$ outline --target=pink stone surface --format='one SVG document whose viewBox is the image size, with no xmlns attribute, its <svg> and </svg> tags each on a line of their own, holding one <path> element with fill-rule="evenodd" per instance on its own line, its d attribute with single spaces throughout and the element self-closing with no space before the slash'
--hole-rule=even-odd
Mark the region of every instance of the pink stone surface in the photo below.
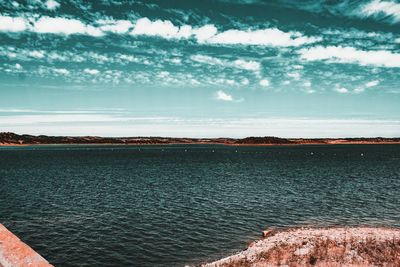
<svg viewBox="0 0 400 267">
<path fill-rule="evenodd" d="M 41 267 L 48 267 L 53 265 L 49 264 L 46 260 L 31 248 L 23 242 L 16 236 L 0 223 L 0 267 L 18 267 L 22 266 Z"/>
</svg>

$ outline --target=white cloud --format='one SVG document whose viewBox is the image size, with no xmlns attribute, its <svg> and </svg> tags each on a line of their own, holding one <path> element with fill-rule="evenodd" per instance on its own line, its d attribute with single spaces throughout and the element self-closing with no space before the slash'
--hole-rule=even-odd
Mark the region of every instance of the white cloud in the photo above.
<svg viewBox="0 0 400 267">
<path fill-rule="evenodd" d="M 213 25 L 205 25 L 194 31 L 196 38 L 199 42 L 204 42 L 211 38 L 212 37 L 218 32 L 217 28 Z"/>
<path fill-rule="evenodd" d="M 362 86 L 360 86 L 353 90 L 353 93 L 357 94 L 365 92 L 366 89 L 371 88 L 376 86 L 381 82 L 378 80 L 374 80 L 366 83 Z"/>
<path fill-rule="evenodd" d="M 193 38 L 199 43 L 203 43 L 227 45 L 250 45 L 273 46 L 299 46 L 320 41 L 323 38 L 317 37 L 307 37 L 298 32 L 285 32 L 275 28 L 255 30 L 243 30 L 231 29 L 220 33 L 214 24 L 208 24 L 197 28 L 187 25 L 176 26 L 170 20 L 158 20 L 152 21 L 146 17 L 138 19 L 134 25 L 129 20 L 119 20 L 101 19 L 96 22 L 98 27 L 86 24 L 79 20 L 71 18 L 55 17 L 44 16 L 33 22 L 33 26 L 30 26 L 24 18 L 15 18 L 4 16 L 0 16 L 0 31 L 20 31 L 29 30 L 37 33 L 70 34 L 83 34 L 93 36 L 101 36 L 108 32 L 119 34 L 124 34 L 130 31 L 130 34 L 135 36 L 139 35 L 152 36 L 156 36 L 167 39 L 186 39 Z M 53 0 L 46 1 L 48 7 L 54 9 L 60 5 Z"/>
<path fill-rule="evenodd" d="M 235 85 L 236 84 L 235 80 L 229 79 L 227 79 L 226 82 L 228 85 Z"/>
<path fill-rule="evenodd" d="M 87 68 L 83 70 L 85 71 L 84 72 L 91 75 L 95 75 L 99 74 L 99 70 L 95 69 L 91 69 Z"/>
<path fill-rule="evenodd" d="M 173 58 L 169 60 L 171 63 L 178 64 L 178 65 L 182 63 L 182 60 L 179 58 Z"/>
<path fill-rule="evenodd" d="M 95 27 L 91 25 L 88 25 L 79 20 L 75 19 L 60 17 L 52 17 L 44 16 L 32 21 L 32 25 L 30 25 L 26 19 L 19 17 L 0 16 L 0 31 L 18 32 L 27 30 L 38 33 L 42 33 L 63 34 L 67 35 L 74 34 L 80 34 L 98 37 L 104 35 L 105 32 L 111 32 L 121 34 L 125 33 L 133 26 L 131 22 L 124 20 L 119 20 L 115 21 L 111 20 L 100 20 L 96 23 L 100 24 L 100 27 Z"/>
<path fill-rule="evenodd" d="M 47 0 L 45 4 L 47 8 L 47 9 L 52 10 L 54 10 L 58 8 L 59 6 L 60 8 L 60 4 L 54 0 L 48 0 L 48 2 Z"/>
<path fill-rule="evenodd" d="M 99 28 L 101 31 L 106 32 L 111 32 L 117 34 L 123 34 L 128 32 L 133 26 L 133 25 L 130 21 L 126 20 L 100 20 L 96 22 L 101 25 Z"/>
<path fill-rule="evenodd" d="M 118 56 L 116 56 L 124 62 L 139 62 L 139 59 L 138 59 L 131 55 L 122 54 L 118 54 Z"/>
<path fill-rule="evenodd" d="M 41 115 L 21 115 L 1 116 L 0 121 L 2 124 L 7 125 L 13 124 L 18 125 L 25 125 L 45 123 L 78 122 L 111 122 L 124 121 L 124 119 L 108 115 L 98 114 L 64 114 L 55 114 L 49 115 L 51 114 Z"/>
<path fill-rule="evenodd" d="M 245 31 L 241 30 L 229 30 L 217 34 L 208 39 L 207 42 L 215 44 L 246 45 L 276 46 L 298 46 L 302 45 L 316 42 L 321 40 L 321 38 L 311 37 L 307 37 L 297 32 L 284 32 L 276 28 L 270 28 L 272 29 L 256 30 L 253 31 L 249 30 Z"/>
<path fill-rule="evenodd" d="M 218 100 L 224 101 L 228 101 L 230 102 L 234 100 L 232 96 L 233 95 L 230 95 L 226 93 L 221 90 L 220 90 L 215 93 L 215 98 Z"/>
<path fill-rule="evenodd" d="M 169 76 L 171 74 L 167 71 L 161 71 L 157 76 L 161 78 L 165 78 Z"/>
<path fill-rule="evenodd" d="M 87 25 L 80 21 L 75 19 L 71 19 L 58 17 L 59 18 L 46 17 L 42 17 L 35 22 L 32 31 L 39 33 L 44 33 L 63 34 L 67 35 L 74 34 L 84 34 L 97 37 L 103 35 L 102 31 L 90 25 Z"/>
<path fill-rule="evenodd" d="M 189 38 L 189 37 L 192 32 L 192 27 L 188 25 L 184 25 L 180 27 L 177 35 L 177 38 Z"/>
<path fill-rule="evenodd" d="M 194 55 L 190 57 L 192 60 L 200 63 L 214 65 L 224 65 L 224 61 L 220 59 L 213 57 L 205 55 Z"/>
<path fill-rule="evenodd" d="M 365 84 L 366 85 L 364 86 L 368 88 L 377 86 L 379 84 L 379 80 L 375 80 L 373 81 L 368 82 Z"/>
<path fill-rule="evenodd" d="M 303 83 L 303 85 L 305 88 L 304 87 L 304 92 L 306 92 L 308 94 L 312 94 L 316 92 L 313 88 L 312 90 L 312 83 L 309 81 L 307 81 Z"/>
<path fill-rule="evenodd" d="M 234 61 L 229 61 L 224 59 L 220 59 L 218 58 L 205 55 L 194 55 L 190 57 L 192 61 L 198 62 L 203 64 L 207 64 L 216 66 L 220 66 L 234 68 L 251 71 L 255 72 L 258 76 L 261 69 L 261 64 L 258 62 L 250 60 L 249 61 L 241 59 L 238 59 Z"/>
<path fill-rule="evenodd" d="M 305 66 L 300 65 L 293 65 L 292 68 L 300 70 L 305 68 L 303 67 Z"/>
<path fill-rule="evenodd" d="M 239 68 L 252 71 L 260 71 L 261 65 L 259 62 L 253 61 L 247 61 L 240 59 L 234 61 L 234 64 Z"/>
<path fill-rule="evenodd" d="M 362 93 L 365 91 L 365 87 L 359 87 L 353 90 L 353 92 L 357 94 Z"/>
<path fill-rule="evenodd" d="M 16 32 L 25 31 L 27 28 L 28 23 L 27 22 L 25 19 L 17 17 L 12 17 L 0 15 L 0 31 L 9 32 Z"/>
<path fill-rule="evenodd" d="M 268 87 L 270 84 L 269 80 L 267 79 L 263 79 L 259 81 L 259 84 L 264 87 Z"/>
<path fill-rule="evenodd" d="M 69 75 L 70 73 L 68 70 L 63 68 L 59 69 L 58 70 L 57 68 L 53 70 L 55 73 L 65 75 Z"/>
<path fill-rule="evenodd" d="M 191 27 L 187 25 L 180 27 L 173 25 L 171 21 L 166 20 L 164 21 L 160 20 L 152 21 L 147 18 L 142 18 L 137 21 L 131 33 L 133 35 L 140 35 L 157 36 L 165 38 L 189 38 L 192 33 Z"/>
<path fill-rule="evenodd" d="M 26 48 L 21 48 L 10 46 L 0 46 L 0 57 L 7 57 L 13 60 L 24 61 L 32 61 L 33 58 L 44 59 L 50 63 L 59 62 L 72 62 L 76 63 L 89 62 L 97 64 L 109 63 L 113 63 L 125 65 L 131 62 L 142 64 L 151 64 L 151 62 L 147 61 L 146 56 L 142 56 L 140 55 L 136 56 L 125 54 L 116 53 L 112 54 L 101 54 L 93 52 L 79 52 L 75 51 L 39 50 L 34 50 Z M 161 60 L 168 60 L 168 58 Z"/>
<path fill-rule="evenodd" d="M 395 137 L 400 135 L 400 120 L 382 120 L 349 118 L 345 119 L 336 119 L 328 118 L 320 119 L 288 117 L 271 117 L 257 118 L 253 117 L 235 118 L 212 118 L 188 119 L 177 117 L 134 117 L 129 115 L 113 114 L 108 113 L 102 114 L 80 114 L 61 112 L 56 114 L 33 114 L 21 115 L 15 114 L 11 115 L 5 114 L 0 117 L 0 131 L 11 131 L 37 135 L 41 134 L 54 135 L 70 135 L 127 136 L 160 136 L 183 137 L 238 137 L 242 138 L 248 136 L 269 136 L 315 138 L 330 138 L 357 137 L 361 136 L 370 137 L 382 136 L 387 137 Z"/>
<path fill-rule="evenodd" d="M 248 85 L 249 84 L 249 80 L 247 78 L 243 78 L 241 81 L 241 84 L 244 85 Z"/>
<path fill-rule="evenodd" d="M 45 52 L 41 51 L 33 50 L 35 51 L 30 51 L 29 54 L 29 56 L 40 59 L 40 58 L 44 58 L 44 53 Z"/>
<path fill-rule="evenodd" d="M 362 65 L 369 65 L 383 67 L 400 67 L 400 54 L 393 53 L 389 51 L 383 50 L 371 51 L 357 50 L 356 48 L 352 47 L 330 46 L 326 47 L 320 46 L 316 46 L 316 47 L 301 49 L 300 54 L 302 59 L 309 61 L 328 60 L 328 62 L 343 63 L 352 63 Z"/>
<path fill-rule="evenodd" d="M 292 73 L 287 73 L 287 76 L 293 78 L 295 80 L 299 80 L 301 76 L 302 75 L 298 72 L 290 72 Z"/>
<path fill-rule="evenodd" d="M 248 30 L 246 31 L 233 29 L 218 33 L 218 29 L 213 24 L 208 24 L 198 28 L 194 28 L 189 25 L 175 26 L 170 20 L 158 20 L 152 21 L 146 17 L 138 19 L 131 33 L 133 35 L 138 35 L 157 36 L 168 39 L 173 38 L 177 39 L 194 37 L 199 43 L 224 44 L 235 45 L 235 44 L 244 45 L 280 46 L 298 46 L 316 42 L 322 39 L 318 37 L 307 37 L 298 32 L 284 32 L 276 28 L 257 30 Z"/>
<path fill-rule="evenodd" d="M 379 80 L 374 80 L 369 82 L 368 82 L 363 85 L 365 86 L 360 86 L 355 89 L 354 90 L 353 92 L 357 94 L 362 93 L 367 89 L 370 88 L 377 86 L 380 82 Z"/>
<path fill-rule="evenodd" d="M 19 70 L 23 69 L 23 67 L 18 63 L 16 63 L 15 66 L 15 68 Z"/>
<path fill-rule="evenodd" d="M 190 78 L 190 83 L 193 85 L 200 85 L 201 83 L 197 80 L 192 78 L 191 80 Z"/>
<path fill-rule="evenodd" d="M 334 90 L 337 91 L 339 93 L 340 93 L 344 94 L 349 92 L 349 90 L 343 87 L 339 87 Z"/>
<path fill-rule="evenodd" d="M 367 16 L 376 16 L 380 14 L 391 17 L 395 22 L 399 22 L 400 20 L 400 3 L 389 1 L 374 0 L 369 3 L 363 6 L 361 10 L 362 15 Z"/>
</svg>

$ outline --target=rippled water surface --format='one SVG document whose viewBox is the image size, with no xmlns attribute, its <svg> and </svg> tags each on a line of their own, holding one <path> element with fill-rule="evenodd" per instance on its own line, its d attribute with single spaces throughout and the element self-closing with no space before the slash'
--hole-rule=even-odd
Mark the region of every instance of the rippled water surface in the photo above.
<svg viewBox="0 0 400 267">
<path fill-rule="evenodd" d="M 301 225 L 379 225 L 400 227 L 400 146 L 394 145 L 299 146 L 285 147 L 247 147 L 197 146 L 98 146 L 0 147 L 0 221 L 52 263 L 61 266 L 182 266 L 186 264 L 196 264 L 221 257 L 244 248 L 247 241 L 259 238 L 261 230 L 269 226 L 286 227 Z"/>
</svg>

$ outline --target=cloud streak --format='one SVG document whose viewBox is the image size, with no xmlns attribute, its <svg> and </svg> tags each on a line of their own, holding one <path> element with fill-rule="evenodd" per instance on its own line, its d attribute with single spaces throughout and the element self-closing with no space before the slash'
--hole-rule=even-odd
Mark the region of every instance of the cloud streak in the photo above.
<svg viewBox="0 0 400 267">
<path fill-rule="evenodd" d="M 347 63 L 358 64 L 364 66 L 371 65 L 369 66 L 385 67 L 389 68 L 400 67 L 400 54 L 394 53 L 390 51 L 385 50 L 369 51 L 359 50 L 353 47 L 331 46 L 324 47 L 322 46 L 318 46 L 314 47 L 302 49 L 299 52 L 302 59 L 308 61 L 320 61 L 324 60 L 330 63 Z"/>
<path fill-rule="evenodd" d="M 369 88 L 377 86 L 379 84 L 379 80 L 376 80 L 368 82 L 364 85 L 368 88 Z"/>
<path fill-rule="evenodd" d="M 204 43 L 224 45 L 246 45 L 269 46 L 279 47 L 298 46 L 317 42 L 322 40 L 320 37 L 310 37 L 304 36 L 299 32 L 284 32 L 276 28 L 253 30 L 242 30 L 232 29 L 218 33 L 218 30 L 215 26 L 211 24 L 196 28 L 189 25 L 175 26 L 171 21 L 167 20 L 164 21 L 160 20 L 152 21 L 147 18 L 141 18 L 136 23 L 134 28 L 131 33 L 133 35 L 137 35 L 156 36 L 168 39 L 172 38 L 179 39 L 187 39 L 193 37 L 200 43 Z"/>
<path fill-rule="evenodd" d="M 378 136 L 393 137 L 400 135 L 400 121 L 396 120 L 339 119 L 295 118 L 243 118 L 239 119 L 223 118 L 188 119 L 176 117 L 137 117 L 110 115 L 86 114 L 47 114 L 45 115 L 8 115 L 0 116 L 0 131 L 10 131 L 29 134 L 68 135 L 129 136 L 159 136 L 182 137 L 230 137 L 263 136 L 298 137 L 323 137 L 332 137 L 336 138 L 345 137 L 374 137 Z"/>
<path fill-rule="evenodd" d="M 378 17 L 382 14 L 385 18 L 387 17 L 391 18 L 393 23 L 395 23 L 400 22 L 400 3 L 389 1 L 374 0 L 369 3 L 365 5 L 361 8 L 361 15 L 364 16 L 369 17 L 371 16 Z"/>
<path fill-rule="evenodd" d="M 212 24 L 204 25 L 200 27 L 196 27 L 189 25 L 183 25 L 179 26 L 175 25 L 169 20 L 151 20 L 146 17 L 138 19 L 135 24 L 125 20 L 97 20 L 97 26 L 89 25 L 77 19 L 61 17 L 53 17 L 43 16 L 38 19 L 33 21 L 31 26 L 29 21 L 25 18 L 19 17 L 0 16 L 0 31 L 11 32 L 22 32 L 28 30 L 32 32 L 43 34 L 61 34 L 65 35 L 78 34 L 99 37 L 110 32 L 116 34 L 124 34 L 128 33 L 133 36 L 145 36 L 158 37 L 166 39 L 193 39 L 202 44 L 202 43 L 221 45 L 246 45 L 263 46 L 282 47 L 299 46 L 316 42 L 321 41 L 321 37 L 308 37 L 299 32 L 285 32 L 277 28 L 273 28 L 254 30 L 249 29 L 245 30 L 231 29 L 225 31 L 219 32 L 216 26 Z M 58 6 L 51 1 L 50 6 L 54 9 Z"/>
<path fill-rule="evenodd" d="M 265 46 L 280 47 L 299 46 L 313 43 L 318 42 L 322 40 L 322 38 L 316 37 L 310 37 L 304 36 L 298 32 L 284 32 L 276 28 L 270 28 L 272 29 L 254 30 L 229 30 L 216 34 L 205 41 L 212 44 L 237 45 L 248 45 Z"/>
<path fill-rule="evenodd" d="M 199 63 L 206 64 L 214 66 L 219 66 L 231 68 L 235 68 L 243 70 L 251 71 L 258 75 L 261 70 L 261 65 L 259 62 L 252 60 L 237 59 L 233 61 L 231 61 L 214 57 L 206 55 L 202 55 L 198 54 L 190 57 L 191 59 L 192 60 Z"/>
<path fill-rule="evenodd" d="M 75 34 L 82 34 L 97 37 L 102 36 L 103 32 L 99 29 L 90 25 L 85 24 L 79 20 L 73 19 L 64 18 L 42 17 L 35 22 L 32 31 L 38 33 L 64 34 L 66 35 Z"/>
<path fill-rule="evenodd" d="M 27 26 L 28 24 L 26 20 L 22 18 L 17 17 L 13 17 L 0 15 L 0 31 L 3 32 L 19 32 L 27 30 Z"/>
</svg>

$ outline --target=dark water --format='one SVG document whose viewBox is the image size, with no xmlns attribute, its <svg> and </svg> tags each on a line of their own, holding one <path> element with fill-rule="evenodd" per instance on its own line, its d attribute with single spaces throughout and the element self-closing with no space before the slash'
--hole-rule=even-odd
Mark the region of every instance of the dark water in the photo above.
<svg viewBox="0 0 400 267">
<path fill-rule="evenodd" d="M 15 233 L 52 263 L 61 266 L 182 266 L 186 264 L 196 264 L 223 256 L 244 248 L 246 241 L 258 238 L 262 229 L 270 226 L 283 227 L 302 225 L 379 225 L 400 227 L 400 145 L 347 145 L 341 146 L 250 147 L 198 146 L 177 146 L 127 147 L 105 146 L 0 148 L 0 222 Z"/>
</svg>

